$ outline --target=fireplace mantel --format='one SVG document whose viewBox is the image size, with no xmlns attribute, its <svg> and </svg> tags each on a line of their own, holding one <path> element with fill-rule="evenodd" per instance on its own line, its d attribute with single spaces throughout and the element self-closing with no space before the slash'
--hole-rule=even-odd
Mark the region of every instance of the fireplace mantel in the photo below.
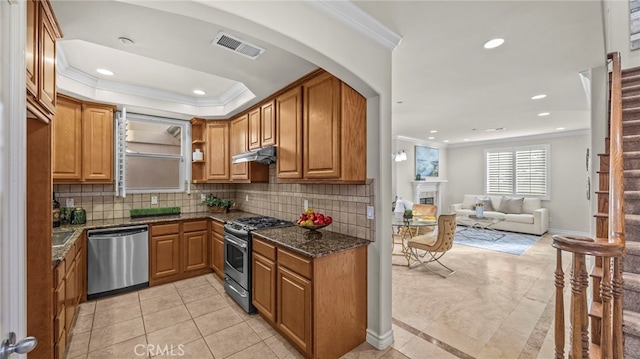
<svg viewBox="0 0 640 359">
<path fill-rule="evenodd" d="M 427 179 L 429 180 L 415 181 L 411 181 L 413 189 L 413 203 L 420 203 L 420 193 L 427 192 L 435 192 L 435 203 L 438 209 L 438 214 L 440 213 L 441 205 L 441 198 L 440 183 L 447 183 L 447 180 L 433 179 Z"/>
</svg>

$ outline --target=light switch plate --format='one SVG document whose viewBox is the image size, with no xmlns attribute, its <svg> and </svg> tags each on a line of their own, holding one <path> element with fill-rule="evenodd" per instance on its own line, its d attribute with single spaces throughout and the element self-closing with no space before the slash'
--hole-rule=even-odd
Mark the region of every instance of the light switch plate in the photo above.
<svg viewBox="0 0 640 359">
<path fill-rule="evenodd" d="M 153 205 L 157 205 L 158 203 L 158 197 L 156 196 L 151 196 L 151 204 Z"/>
<path fill-rule="evenodd" d="M 248 202 L 249 200 L 249 196 L 250 195 L 246 194 L 245 201 Z"/>
<path fill-rule="evenodd" d="M 201 196 L 201 200 L 204 200 L 202 201 L 206 200 L 206 194 L 202 193 Z"/>
<path fill-rule="evenodd" d="M 367 219 L 374 219 L 374 207 L 372 206 L 367 206 Z"/>
<path fill-rule="evenodd" d="M 75 207 L 74 204 L 74 199 L 72 198 L 67 198 L 66 201 L 66 207 Z"/>
<path fill-rule="evenodd" d="M 308 207 L 309 208 L 308 200 L 304 200 L 304 209 L 305 211 Z"/>
</svg>

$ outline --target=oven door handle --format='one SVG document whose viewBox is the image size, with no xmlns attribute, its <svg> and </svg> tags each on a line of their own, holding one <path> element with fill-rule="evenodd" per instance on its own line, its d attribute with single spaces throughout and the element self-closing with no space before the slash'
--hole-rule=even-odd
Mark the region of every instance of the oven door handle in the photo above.
<svg viewBox="0 0 640 359">
<path fill-rule="evenodd" d="M 247 246 L 245 243 L 241 243 L 233 239 L 228 236 L 224 238 L 224 239 L 234 245 L 239 247 L 246 250 Z"/>
<path fill-rule="evenodd" d="M 248 296 L 245 294 L 241 293 L 234 287 L 233 287 L 232 283 L 230 283 L 228 278 L 225 277 L 225 282 L 227 282 L 229 288 L 231 289 L 235 292 L 240 296 L 243 298 L 245 298 Z"/>
</svg>

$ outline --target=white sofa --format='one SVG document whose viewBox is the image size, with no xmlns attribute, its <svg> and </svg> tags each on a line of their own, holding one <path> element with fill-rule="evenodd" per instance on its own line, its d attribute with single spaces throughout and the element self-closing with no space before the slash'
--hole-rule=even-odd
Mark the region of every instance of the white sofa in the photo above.
<svg viewBox="0 0 640 359">
<path fill-rule="evenodd" d="M 451 211 L 456 213 L 458 217 L 466 217 L 470 215 L 475 215 L 475 206 L 477 198 L 484 198 L 488 197 L 490 199 L 493 211 L 484 210 L 484 216 L 490 218 L 504 218 L 504 220 L 497 223 L 492 228 L 509 231 L 527 233 L 539 235 L 546 233 L 549 227 L 549 209 L 541 207 L 541 200 L 538 198 L 527 198 L 526 196 L 522 202 L 522 208 L 521 213 L 508 213 L 498 212 L 503 196 L 495 196 L 477 195 L 465 194 L 462 203 L 454 204 L 451 207 Z"/>
</svg>

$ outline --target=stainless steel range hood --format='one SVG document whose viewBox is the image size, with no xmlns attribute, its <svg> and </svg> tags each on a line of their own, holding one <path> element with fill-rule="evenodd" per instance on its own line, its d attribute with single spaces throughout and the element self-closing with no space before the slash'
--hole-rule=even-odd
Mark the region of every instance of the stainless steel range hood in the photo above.
<svg viewBox="0 0 640 359">
<path fill-rule="evenodd" d="M 266 164 L 270 164 L 275 163 L 276 159 L 276 146 L 268 146 L 262 148 L 256 149 L 238 154 L 232 157 L 232 163 L 238 163 L 255 161 L 256 162 Z"/>
</svg>

